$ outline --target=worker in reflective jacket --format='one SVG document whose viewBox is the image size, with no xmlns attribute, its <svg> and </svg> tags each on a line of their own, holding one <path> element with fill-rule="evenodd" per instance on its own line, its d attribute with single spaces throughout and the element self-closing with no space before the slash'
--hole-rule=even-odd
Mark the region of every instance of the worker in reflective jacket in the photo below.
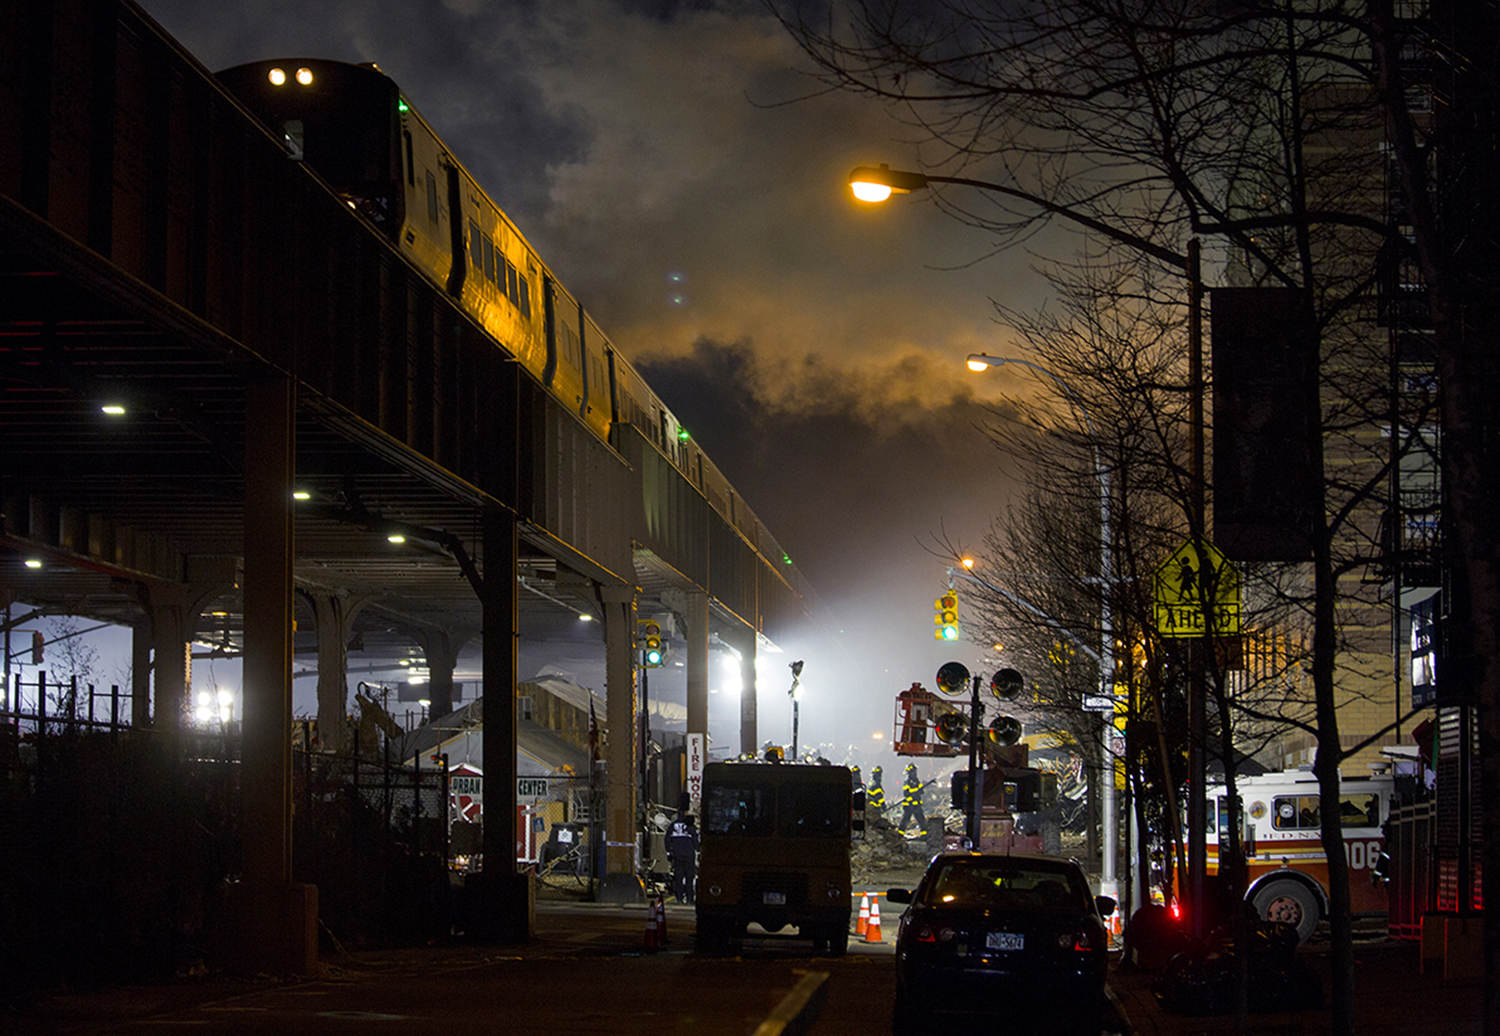
<svg viewBox="0 0 1500 1036">
<path fill-rule="evenodd" d="M 902 800 L 903 812 L 899 827 L 905 830 L 910 822 L 914 820 L 917 834 L 926 834 L 926 825 L 922 802 L 923 783 L 919 779 L 915 765 L 911 764 L 906 768 Z"/>
<path fill-rule="evenodd" d="M 879 814 L 883 813 L 886 803 L 882 782 L 883 771 L 881 766 L 876 766 L 872 771 L 870 780 L 867 789 L 867 809 L 875 811 Z"/>
</svg>

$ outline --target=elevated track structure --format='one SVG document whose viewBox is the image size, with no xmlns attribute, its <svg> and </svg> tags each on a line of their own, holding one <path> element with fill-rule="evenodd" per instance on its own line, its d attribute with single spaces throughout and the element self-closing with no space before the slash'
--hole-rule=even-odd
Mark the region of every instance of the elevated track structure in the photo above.
<svg viewBox="0 0 1500 1036">
<path fill-rule="evenodd" d="M 810 592 L 780 546 L 659 400 L 622 409 L 614 387 L 634 373 L 610 343 L 610 398 L 596 379 L 588 413 L 534 371 L 333 187 L 129 0 L 23 0 L 0 15 L 0 606 L 88 616 L 134 629 L 132 722 L 161 731 L 183 724 L 191 644 L 214 644 L 243 658 L 243 916 L 252 967 L 306 971 L 317 896 L 293 885 L 289 866 L 292 656 L 299 636 L 316 635 L 323 712 L 334 726 L 346 707 L 346 644 L 422 644 L 432 670 L 434 709 L 443 710 L 459 650 L 482 643 L 488 808 L 514 813 L 517 651 L 520 641 L 559 634 L 585 614 L 602 618 L 609 729 L 630 732 L 637 722 L 635 631 L 638 613 L 674 613 L 687 644 L 688 731 L 706 732 L 709 637 L 741 654 L 740 750 L 756 749 L 754 657 L 808 619 Z M 625 735 L 607 740 L 609 872 L 631 876 L 639 742 Z M 524 936 L 527 906 L 522 878 L 499 865 L 486 875 L 477 929 Z M 513 858 L 507 824 L 485 828 L 487 859 Z M 579 334 L 594 327 L 578 306 Z"/>
</svg>

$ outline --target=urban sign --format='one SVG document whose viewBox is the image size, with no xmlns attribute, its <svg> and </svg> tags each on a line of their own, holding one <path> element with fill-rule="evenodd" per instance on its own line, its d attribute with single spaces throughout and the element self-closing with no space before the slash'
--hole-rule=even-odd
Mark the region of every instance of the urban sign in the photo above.
<svg viewBox="0 0 1500 1036">
<path fill-rule="evenodd" d="M 1208 635 L 1221 636 L 1239 634 L 1241 625 L 1241 581 L 1237 569 L 1209 542 L 1196 543 L 1189 538 L 1156 569 L 1154 592 L 1155 625 L 1159 634 L 1165 637 L 1186 638 Z"/>
</svg>

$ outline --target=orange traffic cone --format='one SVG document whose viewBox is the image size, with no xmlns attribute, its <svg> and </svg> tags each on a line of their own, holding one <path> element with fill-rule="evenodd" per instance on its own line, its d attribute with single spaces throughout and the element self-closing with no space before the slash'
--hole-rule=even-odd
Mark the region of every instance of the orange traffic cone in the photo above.
<svg viewBox="0 0 1500 1036">
<path fill-rule="evenodd" d="M 663 896 L 657 896 L 655 904 L 655 909 L 657 917 L 657 936 L 659 945 L 664 945 L 669 941 L 667 931 L 666 916 Z"/>
<path fill-rule="evenodd" d="M 864 942 L 869 943 L 882 943 L 881 927 L 878 902 L 878 898 L 871 903 L 868 921 L 864 935 Z"/>
<path fill-rule="evenodd" d="M 656 905 L 653 903 L 648 905 L 647 916 L 644 939 L 644 945 L 647 950 L 654 950 L 659 948 L 660 943 Z"/>
<path fill-rule="evenodd" d="M 870 913 L 870 898 L 867 892 L 862 895 L 859 912 L 855 928 L 855 934 L 859 936 L 864 936 L 867 929 Z"/>
</svg>

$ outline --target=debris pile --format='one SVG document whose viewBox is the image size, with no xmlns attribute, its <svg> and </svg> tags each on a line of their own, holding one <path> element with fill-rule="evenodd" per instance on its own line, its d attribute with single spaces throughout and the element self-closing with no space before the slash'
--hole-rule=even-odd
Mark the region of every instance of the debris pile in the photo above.
<svg viewBox="0 0 1500 1036">
<path fill-rule="evenodd" d="M 942 850 L 943 833 L 940 826 L 941 816 L 928 816 L 928 836 L 919 838 L 906 835 L 883 817 L 868 820 L 863 838 L 854 840 L 851 856 L 853 884 L 856 889 L 866 886 L 877 887 L 891 882 L 913 884 L 919 878 L 931 856 Z"/>
</svg>

